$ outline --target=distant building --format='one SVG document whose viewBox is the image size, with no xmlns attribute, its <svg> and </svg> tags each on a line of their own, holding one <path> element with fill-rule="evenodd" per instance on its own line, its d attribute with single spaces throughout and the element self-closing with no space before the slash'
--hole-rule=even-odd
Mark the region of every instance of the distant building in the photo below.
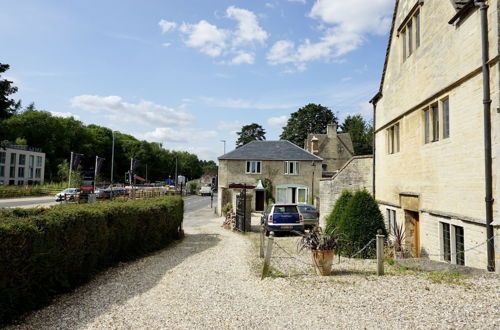
<svg viewBox="0 0 500 330">
<path fill-rule="evenodd" d="M 42 184 L 44 183 L 45 161 L 45 154 L 40 149 L 27 146 L 9 144 L 5 149 L 0 149 L 0 185 L 25 185 Z"/>
</svg>

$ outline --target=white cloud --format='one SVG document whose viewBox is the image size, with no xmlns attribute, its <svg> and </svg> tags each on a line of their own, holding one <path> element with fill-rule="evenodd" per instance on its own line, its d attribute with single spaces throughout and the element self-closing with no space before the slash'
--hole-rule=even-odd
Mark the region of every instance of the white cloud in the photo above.
<svg viewBox="0 0 500 330">
<path fill-rule="evenodd" d="M 233 120 L 235 121 L 220 121 L 217 127 L 219 130 L 230 131 L 238 130 L 243 126 L 243 122 L 242 122 L 238 120 Z"/>
<path fill-rule="evenodd" d="M 230 98 L 222 99 L 217 99 L 209 97 L 201 97 L 202 101 L 206 104 L 213 107 L 225 108 L 238 109 L 252 109 L 265 110 L 288 109 L 298 107 L 294 104 L 276 103 L 258 102 L 249 101 L 241 99 L 234 99 Z"/>
<path fill-rule="evenodd" d="M 103 112 L 106 117 L 118 122 L 135 123 L 140 123 L 155 127 L 160 126 L 175 126 L 179 125 L 184 126 L 189 124 L 194 121 L 194 117 L 190 114 L 184 111 L 182 106 L 177 109 L 164 106 L 148 101 L 141 101 L 137 104 L 125 102 L 120 96 L 108 96 L 104 97 L 96 95 L 81 95 L 72 98 L 70 101 L 72 106 L 74 107 L 93 112 Z"/>
<path fill-rule="evenodd" d="M 306 4 L 306 0 L 287 0 L 288 2 L 292 2 Z"/>
<path fill-rule="evenodd" d="M 268 63 L 272 65 L 285 64 L 294 64 L 299 71 L 305 69 L 305 63 L 322 59 L 328 60 L 339 57 L 360 47 L 363 43 L 367 35 L 381 35 L 387 33 L 391 20 L 391 11 L 394 0 L 373 0 L 369 1 L 363 0 L 337 1 L 331 0 L 316 0 L 309 14 L 310 17 L 320 21 L 323 34 L 316 43 L 307 39 L 297 46 L 291 40 L 278 40 L 267 54 Z"/>
<path fill-rule="evenodd" d="M 167 47 L 171 46 L 171 43 L 167 42 L 162 44 L 163 47 Z"/>
<path fill-rule="evenodd" d="M 276 117 L 272 117 L 267 120 L 268 125 L 272 126 L 273 127 L 281 127 L 285 126 L 288 120 L 288 116 L 284 115 L 282 116 Z"/>
<path fill-rule="evenodd" d="M 158 23 L 161 28 L 162 32 L 162 33 L 166 33 L 171 30 L 173 30 L 177 27 L 177 23 L 168 21 L 162 19 L 162 20 Z"/>
<path fill-rule="evenodd" d="M 233 32 L 233 41 L 232 39 L 233 46 L 243 45 L 255 42 L 262 43 L 268 38 L 267 32 L 260 27 L 255 14 L 248 10 L 230 6 L 226 11 L 227 17 L 238 21 L 238 26 L 237 30 Z"/>
<path fill-rule="evenodd" d="M 205 20 L 201 20 L 196 24 L 183 23 L 179 26 L 178 30 L 184 38 L 184 44 L 189 47 L 197 49 L 204 54 L 213 57 L 222 57 L 226 58 L 218 63 L 234 65 L 245 64 L 252 64 L 255 62 L 254 51 L 257 45 L 263 46 L 269 36 L 267 32 L 260 26 L 256 15 L 251 11 L 233 6 L 229 6 L 226 10 L 225 18 L 233 20 L 237 22 L 237 26 L 232 29 L 224 29 L 212 24 Z M 176 27 L 176 23 L 163 20 L 159 21 L 164 32 Z"/>
<path fill-rule="evenodd" d="M 157 127 L 154 131 L 148 132 L 142 135 L 143 139 L 150 140 L 160 142 L 172 142 L 176 143 L 185 142 L 190 142 L 201 141 L 208 138 L 212 137 L 217 136 L 217 132 L 212 130 L 208 131 L 205 131 L 193 128 L 185 128 L 178 130 L 173 129 L 169 127 Z"/>
<path fill-rule="evenodd" d="M 243 52 L 241 52 L 231 60 L 231 64 L 237 65 L 242 64 L 253 64 L 254 62 L 254 55 L 249 53 Z"/>
<path fill-rule="evenodd" d="M 77 115 L 73 114 L 69 112 L 62 112 L 50 111 L 51 114 L 56 117 L 68 118 L 72 117 L 78 120 L 81 118 Z"/>
<path fill-rule="evenodd" d="M 220 29 L 216 26 L 211 24 L 204 20 L 202 20 L 196 24 L 191 24 L 183 23 L 180 27 L 180 31 L 188 36 L 184 43 L 188 46 L 194 48 L 198 48 L 201 52 L 213 57 L 220 56 L 227 45 L 226 40 L 229 35 L 228 30 Z"/>
</svg>

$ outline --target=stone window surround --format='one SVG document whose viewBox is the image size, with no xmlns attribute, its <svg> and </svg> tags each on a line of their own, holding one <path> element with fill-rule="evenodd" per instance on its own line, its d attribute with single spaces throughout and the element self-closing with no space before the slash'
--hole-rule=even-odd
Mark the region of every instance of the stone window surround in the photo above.
<svg viewBox="0 0 500 330">
<path fill-rule="evenodd" d="M 419 0 L 415 5 L 409 12 L 397 29 L 397 36 L 401 38 L 402 56 L 402 63 L 408 58 L 420 47 L 422 39 L 421 32 L 422 21 L 421 8 L 425 2 L 423 0 Z M 406 32 L 411 31 L 411 36 Z"/>
<path fill-rule="evenodd" d="M 457 229 L 460 228 L 464 234 L 463 237 L 465 237 L 465 232 L 463 226 L 459 226 L 450 222 L 445 219 L 439 221 L 439 231 L 440 255 L 441 253 L 440 260 L 445 262 L 449 262 L 452 264 L 461 264 L 458 262 L 457 247 L 456 249 L 457 243 Z M 448 261 L 446 257 L 445 258 L 444 251 L 445 246 L 444 241 L 444 228 L 445 224 L 449 226 L 449 231 L 450 257 Z M 465 261 L 465 252 L 462 257 Z M 463 249 L 465 250 L 465 245 Z"/>
<path fill-rule="evenodd" d="M 401 136 L 400 131 L 401 127 L 400 122 L 397 122 L 392 125 L 386 129 L 387 133 L 387 139 L 386 137 L 387 145 L 387 154 L 392 154 L 399 153 L 400 151 L 400 146 L 401 142 L 400 137 Z"/>
<path fill-rule="evenodd" d="M 425 145 L 430 144 L 444 140 L 448 139 L 451 135 L 450 130 L 450 124 L 451 120 L 450 115 L 450 99 L 449 95 L 444 95 L 438 99 L 431 102 L 422 109 L 423 144 Z M 433 108 L 435 106 L 437 106 L 437 111 L 438 115 L 437 122 L 438 126 L 434 127 L 435 122 Z M 447 120 L 445 120 L 445 103 L 447 104 L 447 108 L 448 114 Z M 445 134 L 446 130 L 445 123 L 447 124 L 447 135 Z M 437 131 L 437 136 L 434 135 Z M 429 115 L 427 120 L 427 114 Z"/>
<path fill-rule="evenodd" d="M 297 161 L 284 161 L 284 174 L 287 175 L 298 175 L 299 173 L 299 162 Z M 290 170 L 293 169 L 293 171 Z"/>
</svg>

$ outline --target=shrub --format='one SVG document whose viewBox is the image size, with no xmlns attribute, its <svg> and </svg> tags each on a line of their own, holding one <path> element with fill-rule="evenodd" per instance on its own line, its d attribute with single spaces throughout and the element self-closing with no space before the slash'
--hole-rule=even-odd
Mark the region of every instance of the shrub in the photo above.
<svg viewBox="0 0 500 330">
<path fill-rule="evenodd" d="M 339 197 L 335 203 L 332 212 L 327 216 L 326 221 L 326 228 L 325 232 L 328 234 L 333 234 L 339 226 L 341 221 L 345 215 L 345 211 L 349 202 L 353 196 L 352 192 L 348 190 L 344 190 Z"/>
<path fill-rule="evenodd" d="M 365 190 L 355 192 L 349 201 L 344 211 L 343 216 L 338 227 L 337 233 L 342 236 L 344 240 L 342 244 L 342 251 L 344 255 L 351 255 L 363 247 L 375 237 L 377 230 L 381 229 L 383 234 L 387 236 L 384 220 L 377 203 L 370 193 Z M 366 258 L 375 257 L 375 250 L 374 245 L 363 252 L 359 255 Z"/>
<path fill-rule="evenodd" d="M 177 237 L 183 217 L 183 200 L 177 196 L 130 201 L 118 201 L 90 204 L 76 204 L 60 205 L 47 210 L 10 210 L 0 212 L 0 310 L 0 325 L 23 312 L 36 308 L 48 302 L 54 294 L 67 291 L 87 281 L 97 272 L 117 262 L 129 260 L 162 248 Z"/>
</svg>

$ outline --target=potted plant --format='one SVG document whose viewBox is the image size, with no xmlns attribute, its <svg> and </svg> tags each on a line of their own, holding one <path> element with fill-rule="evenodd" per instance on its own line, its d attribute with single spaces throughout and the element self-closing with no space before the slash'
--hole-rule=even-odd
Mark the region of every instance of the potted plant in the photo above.
<svg viewBox="0 0 500 330">
<path fill-rule="evenodd" d="M 333 257 L 339 246 L 339 237 L 334 234 L 326 234 L 319 227 L 315 227 L 314 229 L 304 234 L 298 243 L 298 248 L 299 252 L 305 249 L 310 249 L 313 262 L 315 266 L 316 274 L 324 276 L 329 275 L 331 272 Z"/>
<path fill-rule="evenodd" d="M 405 230 L 402 224 L 398 225 L 394 223 L 393 230 L 393 235 L 394 255 L 395 259 L 402 259 L 404 256 L 404 250 L 403 248 L 406 236 L 405 231 Z"/>
</svg>

